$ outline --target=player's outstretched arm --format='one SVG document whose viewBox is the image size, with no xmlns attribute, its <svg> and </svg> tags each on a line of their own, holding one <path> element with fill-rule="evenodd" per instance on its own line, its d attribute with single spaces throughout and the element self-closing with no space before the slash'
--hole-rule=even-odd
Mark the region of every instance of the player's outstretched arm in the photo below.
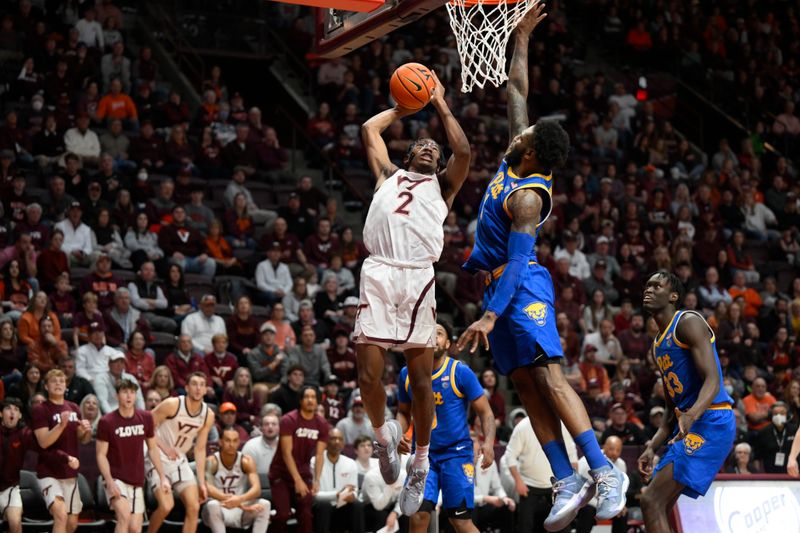
<svg viewBox="0 0 800 533">
<path fill-rule="evenodd" d="M 195 444 L 194 449 L 196 464 L 199 491 L 201 503 L 207 498 L 208 494 L 207 489 L 207 485 L 205 481 L 205 474 L 206 452 L 208 436 L 211 428 L 214 424 L 215 418 L 214 412 L 209 409 L 205 423 L 198 433 Z"/>
<path fill-rule="evenodd" d="M 436 82 L 436 86 L 432 94 L 431 103 L 440 115 L 447 137 L 449 146 L 453 153 L 447 162 L 445 178 L 446 188 L 444 199 L 450 207 L 468 175 L 471 157 L 471 150 L 469 140 L 447 104 L 445 97 L 445 88 L 433 71 L 433 76 Z"/>
<path fill-rule="evenodd" d="M 508 103 L 507 107 L 509 126 L 509 142 L 529 126 L 527 103 L 529 89 L 528 74 L 528 60 L 529 38 L 534 29 L 546 15 L 543 11 L 545 4 L 537 2 L 517 25 L 514 34 L 514 49 L 509 70 L 509 78 L 507 88 Z"/>
<path fill-rule="evenodd" d="M 368 167 L 376 178 L 376 189 L 380 187 L 385 180 L 398 169 L 390 160 L 385 142 L 381 135 L 383 131 L 395 121 L 414 112 L 395 107 L 381 112 L 366 121 L 361 127 L 362 141 L 366 151 Z"/>
<path fill-rule="evenodd" d="M 682 440 L 689 432 L 692 425 L 708 408 L 719 391 L 720 385 L 720 380 L 710 339 L 710 333 L 706 322 L 693 314 L 688 314 L 678 324 L 674 336 L 690 346 L 690 350 L 696 371 L 703 382 L 696 401 L 692 407 L 684 412 L 675 409 L 679 430 L 670 443 Z"/>
<path fill-rule="evenodd" d="M 543 201 L 535 189 L 522 189 L 508 196 L 508 206 L 512 219 L 511 229 L 508 244 L 508 262 L 498 282 L 497 288 L 482 317 L 467 328 L 458 340 L 457 346 L 460 351 L 469 344 L 471 353 L 475 352 L 480 343 L 489 350 L 488 334 L 493 330 L 495 322 L 509 305 L 521 282 L 523 271 L 528 265 L 535 243 L 536 230 L 540 217 Z"/>
</svg>

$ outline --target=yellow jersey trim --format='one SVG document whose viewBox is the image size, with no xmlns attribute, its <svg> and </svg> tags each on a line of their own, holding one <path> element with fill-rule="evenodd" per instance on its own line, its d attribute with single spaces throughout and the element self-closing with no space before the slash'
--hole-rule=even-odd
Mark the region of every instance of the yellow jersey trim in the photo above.
<svg viewBox="0 0 800 533">
<path fill-rule="evenodd" d="M 710 342 L 713 344 L 715 341 L 715 334 L 713 330 L 705 319 L 695 311 L 691 311 L 683 310 L 681 318 L 687 314 L 692 314 L 697 316 L 701 318 L 704 322 L 708 330 L 711 334 Z M 677 324 L 673 333 L 673 340 L 677 346 L 681 348 L 688 349 L 689 345 L 681 342 L 677 338 L 676 334 L 677 328 Z"/>
<path fill-rule="evenodd" d="M 732 408 L 731 404 L 730 404 L 726 402 L 724 403 L 719 403 L 710 405 L 707 410 L 731 410 Z"/>
<path fill-rule="evenodd" d="M 661 335 L 655 343 L 655 346 L 658 347 L 664 339 L 667 333 L 671 328 L 675 319 L 681 312 L 682 311 L 676 311 L 673 315 L 669 323 L 662 333 Z M 674 339 L 674 334 L 673 337 Z"/>
<path fill-rule="evenodd" d="M 503 264 L 492 271 L 492 277 L 495 279 L 499 279 L 504 271 L 507 265 L 507 263 Z M 537 264 L 537 262 L 535 261 L 529 261 L 529 265 Z"/>
<path fill-rule="evenodd" d="M 552 173 L 547 175 L 539 173 L 534 173 L 524 177 L 525 178 L 521 178 L 514 173 L 510 166 L 507 166 L 506 172 L 508 176 L 514 179 L 527 179 L 535 177 L 539 177 L 548 181 L 552 181 Z"/>
<path fill-rule="evenodd" d="M 451 359 L 447 356 L 446 355 L 445 360 L 440 368 L 434 372 L 431 379 L 432 381 L 436 379 L 442 375 L 445 371 L 449 364 L 450 360 Z"/>
<path fill-rule="evenodd" d="M 465 396 L 458 388 L 456 384 L 456 367 L 460 362 L 457 360 L 453 360 L 453 363 L 451 367 L 450 378 L 451 386 L 453 391 L 457 397 L 462 398 Z"/>
<path fill-rule="evenodd" d="M 546 216 L 540 218 L 537 228 L 544 223 L 552 212 L 553 203 L 551 189 L 544 185 L 539 183 L 533 183 L 520 186 L 516 188 L 507 195 L 503 201 L 503 208 L 508 217 L 513 220 L 513 216 L 508 208 L 507 203 L 509 199 L 512 195 L 520 190 L 526 189 L 539 188 L 545 190 L 550 198 L 550 208 Z"/>
</svg>

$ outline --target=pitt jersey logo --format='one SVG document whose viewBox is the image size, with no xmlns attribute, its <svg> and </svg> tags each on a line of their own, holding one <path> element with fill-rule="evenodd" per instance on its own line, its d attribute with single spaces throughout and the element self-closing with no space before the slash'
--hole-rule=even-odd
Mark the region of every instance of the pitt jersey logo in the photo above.
<svg viewBox="0 0 800 533">
<path fill-rule="evenodd" d="M 704 445 L 705 439 L 699 435 L 695 433 L 688 433 L 684 439 L 685 451 L 687 455 L 692 455 Z"/>
<path fill-rule="evenodd" d="M 474 465 L 471 463 L 466 463 L 462 464 L 462 469 L 465 476 L 469 481 L 469 482 L 473 482 L 474 476 Z"/>
<path fill-rule="evenodd" d="M 528 305 L 524 308 L 524 312 L 539 326 L 544 326 L 547 316 L 547 305 L 541 302 L 535 302 Z"/>
</svg>

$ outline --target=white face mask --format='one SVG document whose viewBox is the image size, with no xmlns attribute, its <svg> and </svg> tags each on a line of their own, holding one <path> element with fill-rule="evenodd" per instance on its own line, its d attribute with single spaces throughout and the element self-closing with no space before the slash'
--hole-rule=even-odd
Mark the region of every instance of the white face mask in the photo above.
<svg viewBox="0 0 800 533">
<path fill-rule="evenodd" d="M 772 422 L 777 426 L 783 426 L 786 422 L 787 418 L 786 415 L 780 414 L 774 414 L 772 418 Z"/>
</svg>

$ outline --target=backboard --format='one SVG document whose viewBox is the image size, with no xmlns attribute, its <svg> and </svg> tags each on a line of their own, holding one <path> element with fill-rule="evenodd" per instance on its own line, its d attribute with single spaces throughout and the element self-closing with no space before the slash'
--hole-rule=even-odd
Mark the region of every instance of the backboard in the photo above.
<svg viewBox="0 0 800 533">
<path fill-rule="evenodd" d="M 323 58 L 340 57 L 411 22 L 444 5 L 447 0 L 386 0 L 381 6 L 368 13 L 360 13 L 335 9 L 317 8 L 315 57 Z"/>
</svg>

